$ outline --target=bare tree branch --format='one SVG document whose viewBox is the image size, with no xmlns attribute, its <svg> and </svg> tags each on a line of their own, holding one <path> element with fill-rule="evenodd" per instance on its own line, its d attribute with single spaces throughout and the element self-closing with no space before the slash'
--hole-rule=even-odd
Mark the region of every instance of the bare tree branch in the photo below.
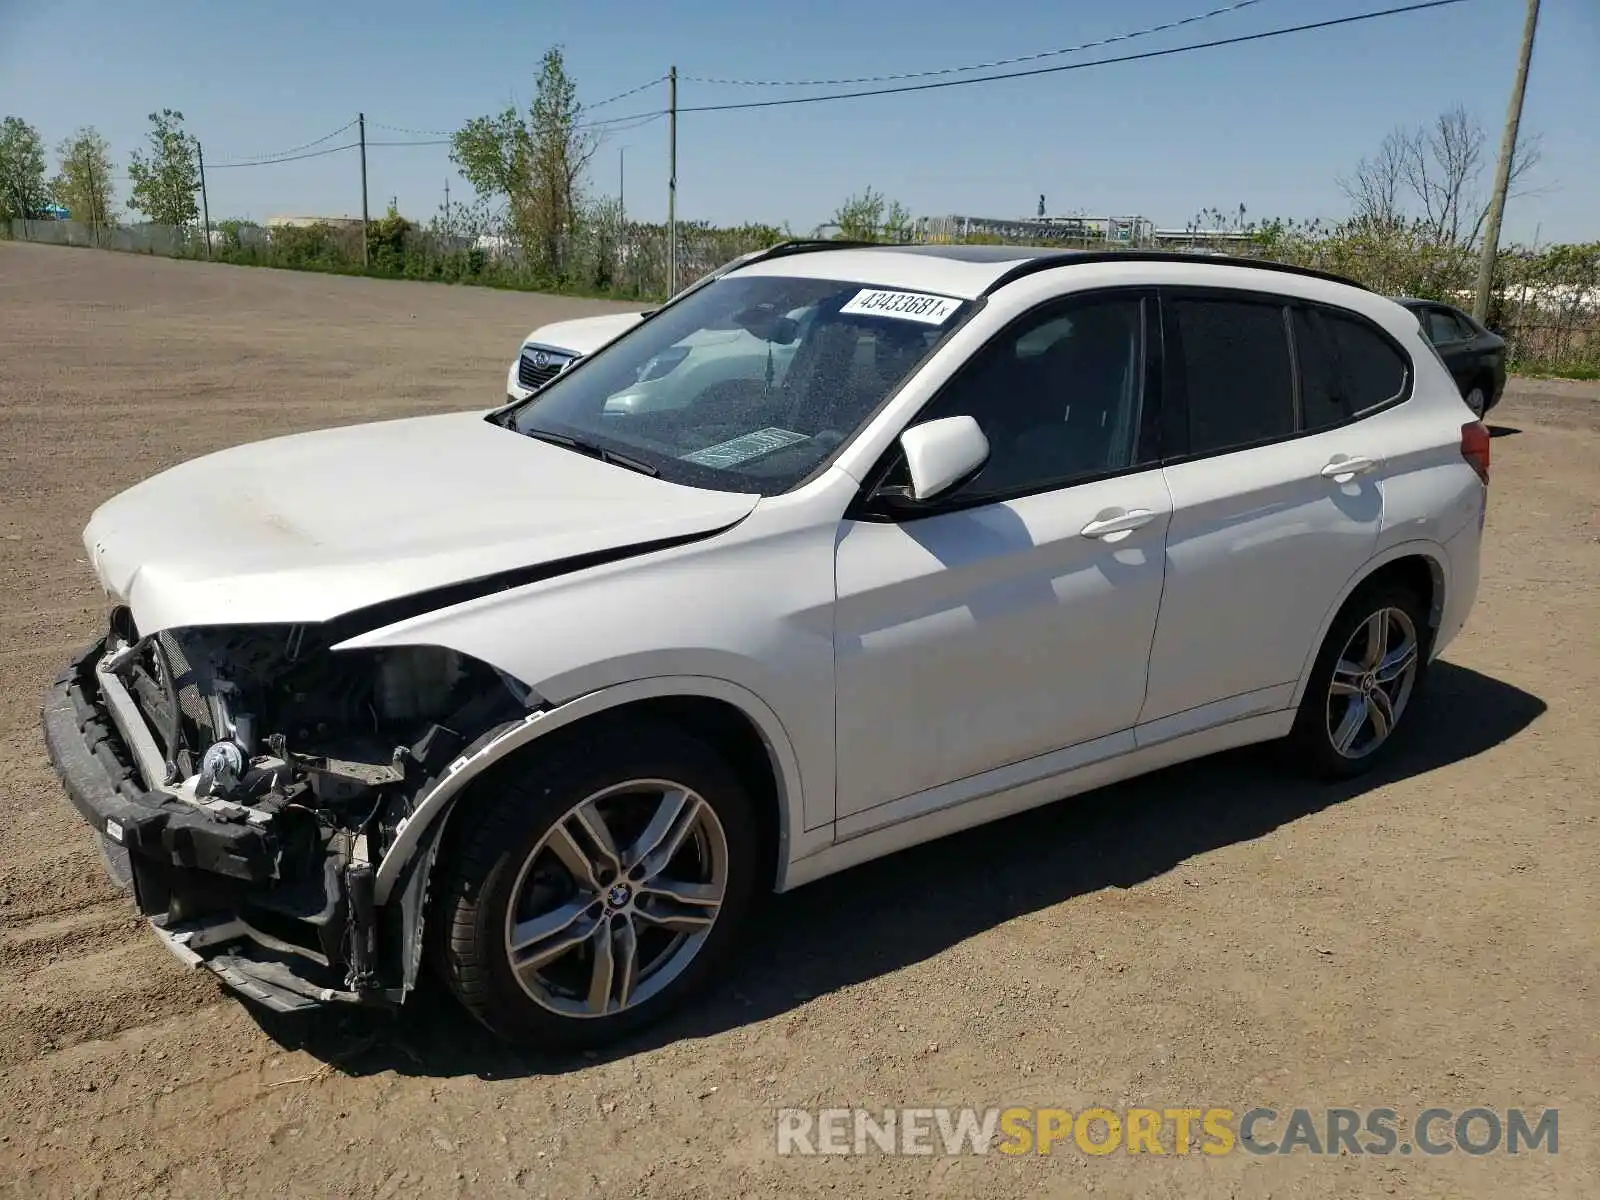
<svg viewBox="0 0 1600 1200">
<path fill-rule="evenodd" d="M 1434 245 L 1469 248 L 1480 240 L 1489 205 L 1483 178 L 1491 164 L 1484 127 L 1460 103 L 1440 114 L 1430 126 L 1390 131 L 1374 156 L 1362 159 L 1351 176 L 1338 178 L 1338 185 L 1353 207 L 1353 220 L 1380 228 L 1396 228 L 1415 215 L 1425 240 Z M 1540 161 L 1540 138 L 1534 135 L 1518 140 L 1511 173 L 1512 195 L 1530 194 L 1524 180 Z"/>
<path fill-rule="evenodd" d="M 1360 160 L 1352 176 L 1337 178 L 1337 185 L 1353 205 L 1355 218 L 1364 223 L 1379 227 L 1391 227 L 1402 219 L 1400 196 L 1407 156 L 1407 133 L 1400 128 L 1387 134 L 1374 156 Z"/>
</svg>

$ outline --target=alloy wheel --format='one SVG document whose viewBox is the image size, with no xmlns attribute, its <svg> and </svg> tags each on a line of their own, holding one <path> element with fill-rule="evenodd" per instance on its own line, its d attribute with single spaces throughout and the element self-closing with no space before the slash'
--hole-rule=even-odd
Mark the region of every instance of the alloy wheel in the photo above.
<svg viewBox="0 0 1600 1200">
<path fill-rule="evenodd" d="M 1385 607 L 1376 611 L 1353 632 L 1335 663 L 1327 697 L 1326 726 L 1330 744 L 1341 757 L 1357 760 L 1371 755 L 1389 739 L 1411 696 L 1419 665 L 1419 640 L 1411 617 L 1399 607 Z"/>
<path fill-rule="evenodd" d="M 505 922 L 505 951 L 518 984 L 535 1002 L 563 1016 L 585 1018 L 612 1016 L 646 1002 L 676 979 L 695 958 L 718 917 L 728 887 L 728 840 L 715 810 L 694 790 L 667 779 L 638 779 L 610 786 L 575 803 L 543 836 L 520 868 Z"/>
</svg>

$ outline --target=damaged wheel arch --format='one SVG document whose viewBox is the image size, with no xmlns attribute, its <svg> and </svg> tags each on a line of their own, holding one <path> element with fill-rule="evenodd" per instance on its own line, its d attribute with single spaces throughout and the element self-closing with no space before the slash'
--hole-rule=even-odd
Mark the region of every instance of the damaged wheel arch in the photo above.
<svg viewBox="0 0 1600 1200">
<path fill-rule="evenodd" d="M 753 693 L 737 684 L 710 676 L 662 676 L 615 685 L 552 707 L 541 709 L 486 733 L 465 749 L 425 793 L 418 796 L 415 811 L 399 830 L 376 874 L 376 899 L 386 905 L 406 886 L 414 861 L 436 849 L 457 804 L 477 779 L 552 736 L 579 732 L 594 722 L 648 715 L 689 727 L 734 756 L 735 764 L 758 799 L 758 814 L 770 852 L 767 875 L 774 891 L 784 889 L 783 865 L 803 834 L 803 793 L 798 760 L 788 735 L 776 715 Z M 715 710 L 738 723 L 734 730 L 706 732 L 704 718 L 693 715 L 698 703 L 700 715 Z"/>
</svg>

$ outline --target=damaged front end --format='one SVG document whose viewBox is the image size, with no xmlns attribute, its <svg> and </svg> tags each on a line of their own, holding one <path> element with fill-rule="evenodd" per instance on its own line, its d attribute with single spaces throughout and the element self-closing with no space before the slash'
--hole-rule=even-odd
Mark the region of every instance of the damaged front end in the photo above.
<svg viewBox="0 0 1600 1200">
<path fill-rule="evenodd" d="M 237 991 L 275 1010 L 289 1011 L 330 1003 L 397 1003 L 416 981 L 428 854 L 420 854 L 388 905 L 375 902 L 375 875 L 416 806 L 473 741 L 528 712 L 530 694 L 519 682 L 476 660 L 439 647 L 334 651 L 348 633 L 336 624 L 189 628 L 141 636 L 126 608 L 116 609 L 108 636 L 84 652 L 54 684 L 45 702 L 44 725 L 49 751 L 75 805 L 100 832 L 110 874 L 133 898 L 170 949 L 192 965 L 206 965 Z"/>
</svg>

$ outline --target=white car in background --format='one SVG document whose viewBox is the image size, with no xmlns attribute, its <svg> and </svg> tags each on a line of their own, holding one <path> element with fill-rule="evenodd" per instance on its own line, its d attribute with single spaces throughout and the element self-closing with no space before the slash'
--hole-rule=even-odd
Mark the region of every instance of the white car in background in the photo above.
<svg viewBox="0 0 1600 1200">
<path fill-rule="evenodd" d="M 1433 659 L 1460 631 L 1475 601 L 1491 442 L 1408 310 L 1353 283 L 1302 269 L 1171 254 L 958 246 L 844 248 L 778 246 L 678 297 L 519 404 L 280 437 L 182 463 L 103 503 L 83 533 L 88 558 L 113 604 L 105 636 L 70 663 L 45 699 L 45 740 L 68 793 L 167 947 L 262 1005 L 400 1004 L 431 962 L 469 1013 L 505 1037 L 550 1049 L 602 1044 L 653 1021 L 726 971 L 757 900 L 929 839 L 1218 750 L 1283 739 L 1296 766 L 1335 779 L 1367 770 L 1394 747 Z M 225 536 L 193 536 L 197 512 L 226 513 Z"/>
<path fill-rule="evenodd" d="M 508 372 L 506 390 L 508 403 L 525 400 L 579 358 L 592 353 L 643 320 L 647 312 L 621 312 L 553 322 L 531 331 L 523 343 Z"/>
</svg>

